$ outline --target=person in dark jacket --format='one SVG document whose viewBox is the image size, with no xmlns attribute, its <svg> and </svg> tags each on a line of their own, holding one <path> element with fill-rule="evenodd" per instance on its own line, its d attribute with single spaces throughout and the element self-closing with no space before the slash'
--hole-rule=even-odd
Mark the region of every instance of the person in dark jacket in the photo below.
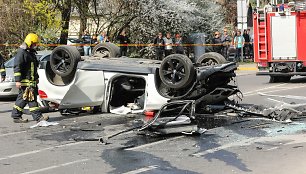
<svg viewBox="0 0 306 174">
<path fill-rule="evenodd" d="M 231 42 L 231 38 L 228 34 L 228 32 L 226 28 L 224 28 L 223 33 L 222 37 L 221 35 L 222 49 L 222 54 L 226 59 L 227 61 L 228 59 L 228 50 L 230 46 Z"/>
<path fill-rule="evenodd" d="M 5 81 L 6 73 L 6 72 L 4 64 L 4 59 L 0 53 L 0 67 L 1 81 L 0 82 L 1 82 Z"/>
<path fill-rule="evenodd" d="M 154 40 L 154 43 L 156 55 L 156 59 L 158 60 L 162 60 L 164 56 L 164 46 L 165 44 L 162 33 L 160 31 L 157 36 Z"/>
<path fill-rule="evenodd" d="M 178 32 L 177 34 L 176 32 L 174 42 L 175 46 L 175 50 L 174 48 L 176 54 L 184 54 L 184 52 L 183 41 L 181 36 Z"/>
<path fill-rule="evenodd" d="M 243 37 L 245 42 L 244 44 L 243 51 L 245 54 L 246 58 L 249 58 L 250 56 L 250 36 L 247 30 L 244 30 Z"/>
<path fill-rule="evenodd" d="M 44 120 L 48 120 L 48 116 L 43 116 L 38 106 L 37 100 L 38 90 L 37 86 L 39 75 L 38 77 L 37 69 L 38 65 L 38 61 L 35 54 L 36 54 L 35 48 L 37 44 L 39 39 L 37 35 L 33 33 L 29 33 L 26 37 L 23 44 L 19 48 L 15 57 L 14 64 L 14 74 L 16 83 L 16 87 L 20 90 L 16 100 L 14 107 L 13 105 L 12 116 L 14 123 L 25 123 L 29 120 L 22 118 L 23 110 L 27 103 L 29 105 L 29 109 L 31 113 L 34 120 L 38 122 Z"/>
<path fill-rule="evenodd" d="M 125 30 L 123 30 L 117 38 L 118 42 L 119 40 L 120 48 L 120 54 L 121 58 L 123 56 L 127 56 L 127 52 L 128 48 L 127 44 L 131 42 L 130 41 L 126 34 Z"/>
<path fill-rule="evenodd" d="M 88 31 L 86 30 L 85 30 L 83 35 L 82 37 L 82 41 L 84 45 L 83 47 L 84 51 L 84 55 L 87 56 L 91 56 L 91 50 L 92 52 L 91 46 L 92 42 L 92 38 Z"/>
<path fill-rule="evenodd" d="M 222 54 L 222 42 L 220 36 L 220 34 L 217 30 L 214 35 L 214 38 L 212 40 L 213 51 L 218 53 L 221 54 Z"/>
</svg>

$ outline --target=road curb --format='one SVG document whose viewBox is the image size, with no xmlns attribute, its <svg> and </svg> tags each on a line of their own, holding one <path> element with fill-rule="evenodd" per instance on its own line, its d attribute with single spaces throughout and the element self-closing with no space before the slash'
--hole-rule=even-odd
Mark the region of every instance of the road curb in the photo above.
<svg viewBox="0 0 306 174">
<path fill-rule="evenodd" d="M 238 67 L 237 70 L 240 71 L 256 71 L 259 70 L 255 67 Z"/>
</svg>

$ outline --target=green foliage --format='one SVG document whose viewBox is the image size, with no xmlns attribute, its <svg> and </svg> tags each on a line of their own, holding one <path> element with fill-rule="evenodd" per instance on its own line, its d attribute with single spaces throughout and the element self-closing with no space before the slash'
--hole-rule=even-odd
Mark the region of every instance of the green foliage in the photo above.
<svg viewBox="0 0 306 174">
<path fill-rule="evenodd" d="M 61 13 L 55 8 L 54 3 L 50 0 L 24 0 L 24 8 L 27 9 L 26 13 L 31 16 L 32 20 L 31 22 L 33 27 L 33 31 L 34 31 L 44 39 L 42 41 L 46 42 L 46 40 L 50 40 L 57 36 L 61 28 L 61 19 L 59 15 L 57 15 Z"/>
<path fill-rule="evenodd" d="M 60 28 L 61 30 L 61 19 L 60 12 L 55 8 L 55 4 L 50 0 L 11 0 L 9 1 L 3 1 L 0 7 L 0 44 L 6 43 L 9 45 L 3 46 L 0 45 L 0 52 L 7 57 L 13 53 L 24 39 L 27 34 L 31 32 L 37 33 L 42 38 L 42 42 L 58 37 Z"/>
</svg>

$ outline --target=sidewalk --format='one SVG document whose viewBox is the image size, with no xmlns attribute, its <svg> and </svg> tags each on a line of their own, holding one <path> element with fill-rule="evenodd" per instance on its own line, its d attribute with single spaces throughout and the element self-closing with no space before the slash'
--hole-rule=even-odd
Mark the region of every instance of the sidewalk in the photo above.
<svg viewBox="0 0 306 174">
<path fill-rule="evenodd" d="M 253 62 L 248 63 L 244 63 L 240 62 L 238 64 L 238 71 L 255 71 L 259 70 L 257 68 L 257 64 Z"/>
</svg>

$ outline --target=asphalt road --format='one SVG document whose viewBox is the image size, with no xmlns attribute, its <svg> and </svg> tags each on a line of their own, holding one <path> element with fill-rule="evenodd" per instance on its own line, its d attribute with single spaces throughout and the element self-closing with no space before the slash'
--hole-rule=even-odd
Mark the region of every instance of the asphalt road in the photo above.
<svg viewBox="0 0 306 174">
<path fill-rule="evenodd" d="M 59 123 L 59 125 L 45 128 L 29 128 L 36 123 L 32 121 L 25 124 L 14 124 L 10 116 L 13 101 L 0 101 L 0 172 L 13 174 L 18 173 L 64 173 L 125 173 L 129 174 L 146 173 L 171 173 L 175 174 L 186 173 L 222 173 L 226 174 L 233 173 L 267 173 L 271 174 L 294 173 L 305 173 L 306 169 L 305 163 L 306 127 L 304 118 L 295 120 L 291 123 L 282 123 L 263 118 L 252 117 L 248 118 L 241 118 L 240 121 L 228 123 L 227 119 L 208 123 L 213 127 L 200 136 L 186 136 L 182 135 L 164 136 L 141 135 L 137 131 L 124 134 L 109 140 L 110 144 L 106 145 L 93 141 L 74 141 L 73 138 L 90 138 L 110 135 L 119 131 L 133 126 L 135 120 L 142 118 L 134 115 L 126 116 L 121 116 L 109 114 L 100 114 L 96 115 L 84 114 L 77 116 L 62 116 L 57 112 L 47 114 L 51 117 L 50 121 Z M 268 97 L 259 96 L 258 92 L 281 95 L 298 95 L 305 96 L 306 78 L 295 78 L 289 83 L 281 83 L 269 84 L 267 77 L 255 77 L 255 71 L 241 71 L 237 72 L 238 76 L 236 82 L 245 96 L 241 102 L 268 106 L 272 106 L 276 103 L 266 98 Z M 23 117 L 32 119 L 28 114 Z M 84 130 L 74 129 L 70 128 L 80 128 Z"/>
</svg>

